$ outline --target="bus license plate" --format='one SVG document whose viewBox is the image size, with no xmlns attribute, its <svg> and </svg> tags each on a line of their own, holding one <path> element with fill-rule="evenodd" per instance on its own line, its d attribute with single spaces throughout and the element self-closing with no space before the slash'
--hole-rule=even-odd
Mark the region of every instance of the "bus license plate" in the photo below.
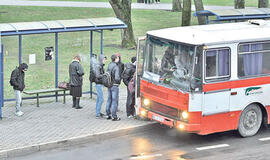
<svg viewBox="0 0 270 160">
<path fill-rule="evenodd" d="M 156 120 L 160 122 L 163 122 L 164 120 L 164 119 L 158 116 L 154 115 L 152 115 L 152 117 L 155 121 Z"/>
</svg>

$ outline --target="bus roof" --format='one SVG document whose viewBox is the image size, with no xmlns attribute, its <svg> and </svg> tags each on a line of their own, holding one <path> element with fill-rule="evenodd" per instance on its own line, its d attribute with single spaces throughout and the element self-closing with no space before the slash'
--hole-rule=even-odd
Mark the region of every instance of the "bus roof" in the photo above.
<svg viewBox="0 0 270 160">
<path fill-rule="evenodd" d="M 245 42 L 257 40 L 270 40 L 270 21 L 260 20 L 253 20 L 248 22 L 230 23 L 218 24 L 202 25 L 183 27 L 179 27 L 163 29 L 146 32 L 150 35 L 178 42 L 195 45 L 209 45 L 240 42 Z"/>
</svg>

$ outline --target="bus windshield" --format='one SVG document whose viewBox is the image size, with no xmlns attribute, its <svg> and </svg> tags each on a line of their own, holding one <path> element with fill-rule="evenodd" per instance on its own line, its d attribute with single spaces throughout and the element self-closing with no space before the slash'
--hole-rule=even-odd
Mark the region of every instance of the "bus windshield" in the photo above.
<svg viewBox="0 0 270 160">
<path fill-rule="evenodd" d="M 148 36 L 146 43 L 145 53 L 144 68 L 143 78 L 145 78 L 151 81 L 165 85 L 171 88 L 183 91 L 190 91 L 193 83 L 198 83 L 201 79 L 201 69 L 197 69 L 202 67 L 200 65 L 201 58 L 197 57 L 195 52 L 196 46 L 170 42 L 162 39 L 159 39 Z M 202 54 L 197 54 L 200 56 Z M 195 89 L 197 85 L 195 85 Z"/>
</svg>

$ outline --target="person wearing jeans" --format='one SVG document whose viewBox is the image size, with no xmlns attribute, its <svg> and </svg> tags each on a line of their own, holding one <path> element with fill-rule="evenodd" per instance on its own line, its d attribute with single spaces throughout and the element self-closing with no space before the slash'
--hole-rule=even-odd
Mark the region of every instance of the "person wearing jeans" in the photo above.
<svg viewBox="0 0 270 160">
<path fill-rule="evenodd" d="M 22 100 L 22 91 L 24 90 L 25 86 L 24 82 L 25 72 L 27 71 L 28 67 L 28 65 L 24 63 L 23 63 L 18 66 L 20 67 L 18 67 L 12 71 L 11 77 L 10 80 L 10 85 L 13 86 L 14 91 L 16 99 L 16 110 L 15 115 L 20 116 L 22 116 L 24 114 L 21 110 Z"/>
<path fill-rule="evenodd" d="M 110 88 L 108 88 L 108 99 L 107 103 L 106 110 L 107 115 L 112 115 L 113 119 L 113 121 L 115 121 L 120 120 L 119 116 L 118 118 L 116 112 L 117 111 L 117 107 L 118 103 L 117 103 L 119 95 L 119 87 L 118 85 L 114 85 Z M 109 118 L 110 120 L 110 117 Z"/>
<path fill-rule="evenodd" d="M 117 118 L 116 110 L 117 112 L 118 104 L 119 90 L 119 86 L 121 81 L 120 72 L 119 66 L 117 64 L 119 61 L 119 57 L 115 54 L 111 56 L 111 58 L 112 62 L 110 63 L 108 67 L 107 72 L 109 72 L 111 76 L 111 78 L 113 85 L 112 87 L 108 88 L 108 98 L 106 106 L 107 120 L 112 119 L 112 121 L 117 121 L 121 120 L 118 116 Z"/>
<path fill-rule="evenodd" d="M 21 114 L 22 114 L 24 113 L 21 111 L 22 99 L 22 91 L 18 90 L 14 90 L 16 101 L 16 115 L 20 112 L 22 112 Z"/>
<path fill-rule="evenodd" d="M 101 55 L 99 57 L 99 63 L 95 64 L 93 68 L 94 68 L 95 81 L 96 85 L 97 96 L 96 105 L 96 118 L 101 118 L 105 115 L 102 113 L 101 112 L 101 108 L 104 100 L 103 95 L 103 89 L 104 85 L 102 83 L 102 79 L 104 72 L 104 66 L 106 62 L 107 58 L 105 57 L 107 56 Z"/>
</svg>

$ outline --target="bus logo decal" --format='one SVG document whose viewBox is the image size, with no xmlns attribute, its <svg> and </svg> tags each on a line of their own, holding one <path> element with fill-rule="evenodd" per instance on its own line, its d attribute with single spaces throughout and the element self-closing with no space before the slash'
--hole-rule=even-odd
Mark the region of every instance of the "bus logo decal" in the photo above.
<svg viewBox="0 0 270 160">
<path fill-rule="evenodd" d="M 248 95 L 246 96 L 250 95 L 259 94 L 263 93 L 262 88 L 263 87 L 250 87 L 245 90 L 245 95 Z"/>
</svg>

